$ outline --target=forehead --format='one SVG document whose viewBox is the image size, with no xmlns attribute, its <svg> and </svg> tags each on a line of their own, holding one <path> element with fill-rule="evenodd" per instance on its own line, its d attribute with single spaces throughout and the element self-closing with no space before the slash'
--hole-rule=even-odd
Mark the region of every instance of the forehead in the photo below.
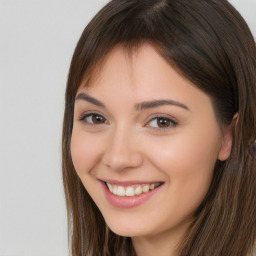
<svg viewBox="0 0 256 256">
<path fill-rule="evenodd" d="M 152 97 L 153 94 L 156 97 L 165 97 L 166 93 L 175 97 L 181 97 L 178 95 L 188 96 L 192 97 L 192 94 L 203 94 L 209 101 L 209 97 L 183 76 L 161 56 L 156 48 L 150 44 L 144 43 L 139 47 L 131 51 L 127 51 L 123 46 L 116 46 L 96 67 L 91 74 L 91 75 L 84 78 L 77 93 L 83 91 L 95 93 L 102 96 L 110 92 L 115 92 L 115 95 L 124 93 L 127 97 L 131 96 L 133 98 L 137 96 L 146 97 Z"/>
</svg>

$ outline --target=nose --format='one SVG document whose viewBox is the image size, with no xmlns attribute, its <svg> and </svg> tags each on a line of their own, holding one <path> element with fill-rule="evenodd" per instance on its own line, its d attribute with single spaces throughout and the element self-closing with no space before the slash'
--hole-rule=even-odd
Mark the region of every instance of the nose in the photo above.
<svg viewBox="0 0 256 256">
<path fill-rule="evenodd" d="M 115 171 L 121 171 L 125 169 L 138 167 L 142 164 L 143 160 L 142 152 L 140 152 L 136 137 L 132 132 L 127 129 L 119 129 L 114 132 L 109 136 L 105 150 L 102 160 L 105 165 Z"/>
</svg>

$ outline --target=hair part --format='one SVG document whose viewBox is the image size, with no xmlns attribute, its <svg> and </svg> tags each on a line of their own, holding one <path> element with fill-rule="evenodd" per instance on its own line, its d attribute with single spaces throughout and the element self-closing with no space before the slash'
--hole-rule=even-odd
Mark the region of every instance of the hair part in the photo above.
<svg viewBox="0 0 256 256">
<path fill-rule="evenodd" d="M 222 255 L 229 256 L 252 255 L 255 243 L 256 231 L 256 167 L 255 160 L 250 157 L 247 151 L 247 146 L 249 142 L 254 140 L 256 135 L 256 50 L 253 37 L 247 25 L 239 13 L 225 0 L 113 0 L 106 5 L 92 20 L 84 30 L 78 42 L 72 59 L 67 83 L 65 108 L 63 128 L 63 179 L 67 206 L 72 256 L 135 255 L 130 238 L 121 237 L 113 233 L 107 226 L 102 215 L 82 184 L 73 166 L 70 151 L 70 145 L 73 123 L 74 101 L 78 89 L 85 78 L 89 80 L 100 68 L 107 56 L 113 48 L 119 45 L 129 54 L 137 50 L 146 42 L 152 44 L 163 58 L 183 76 L 189 80 L 197 87 L 210 96 L 219 124 L 228 125 L 232 122 L 234 114 L 238 112 L 239 118 L 233 134 L 233 142 L 231 156 L 224 162 L 217 161 L 210 189 L 195 214 L 194 220 L 179 247 L 180 256 L 205 255 L 217 256 Z"/>
</svg>

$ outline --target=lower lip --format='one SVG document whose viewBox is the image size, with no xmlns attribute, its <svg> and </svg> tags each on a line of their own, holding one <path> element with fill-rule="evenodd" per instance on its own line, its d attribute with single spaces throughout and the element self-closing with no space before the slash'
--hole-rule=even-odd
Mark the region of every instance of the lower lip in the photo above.
<svg viewBox="0 0 256 256">
<path fill-rule="evenodd" d="M 146 193 L 142 193 L 141 195 L 128 197 L 122 197 L 115 195 L 109 191 L 109 190 L 104 182 L 100 182 L 103 188 L 105 196 L 107 200 L 112 206 L 120 208 L 130 208 L 138 206 L 149 200 L 150 198 L 156 194 L 162 189 L 163 185 L 163 184 L 153 190 Z"/>
</svg>

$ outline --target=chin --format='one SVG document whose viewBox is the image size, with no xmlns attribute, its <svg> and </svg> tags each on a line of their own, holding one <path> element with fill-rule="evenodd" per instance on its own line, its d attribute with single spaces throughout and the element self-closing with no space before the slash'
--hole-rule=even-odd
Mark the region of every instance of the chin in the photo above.
<svg viewBox="0 0 256 256">
<path fill-rule="evenodd" d="M 115 228 L 109 227 L 112 232 L 120 236 L 129 237 L 134 237 L 143 236 L 146 234 L 141 231 L 143 230 L 139 230 L 136 228 L 132 228 L 126 229 L 128 228 L 113 227 Z"/>
<path fill-rule="evenodd" d="M 140 236 L 144 236 L 151 233 L 150 229 L 145 227 L 147 225 L 143 225 L 143 223 L 140 223 L 140 225 L 137 225 L 137 223 L 132 223 L 128 222 L 124 223 L 124 222 L 121 223 L 117 221 L 113 221 L 113 218 L 110 222 L 106 222 L 111 231 L 120 236 L 131 237 Z"/>
</svg>

